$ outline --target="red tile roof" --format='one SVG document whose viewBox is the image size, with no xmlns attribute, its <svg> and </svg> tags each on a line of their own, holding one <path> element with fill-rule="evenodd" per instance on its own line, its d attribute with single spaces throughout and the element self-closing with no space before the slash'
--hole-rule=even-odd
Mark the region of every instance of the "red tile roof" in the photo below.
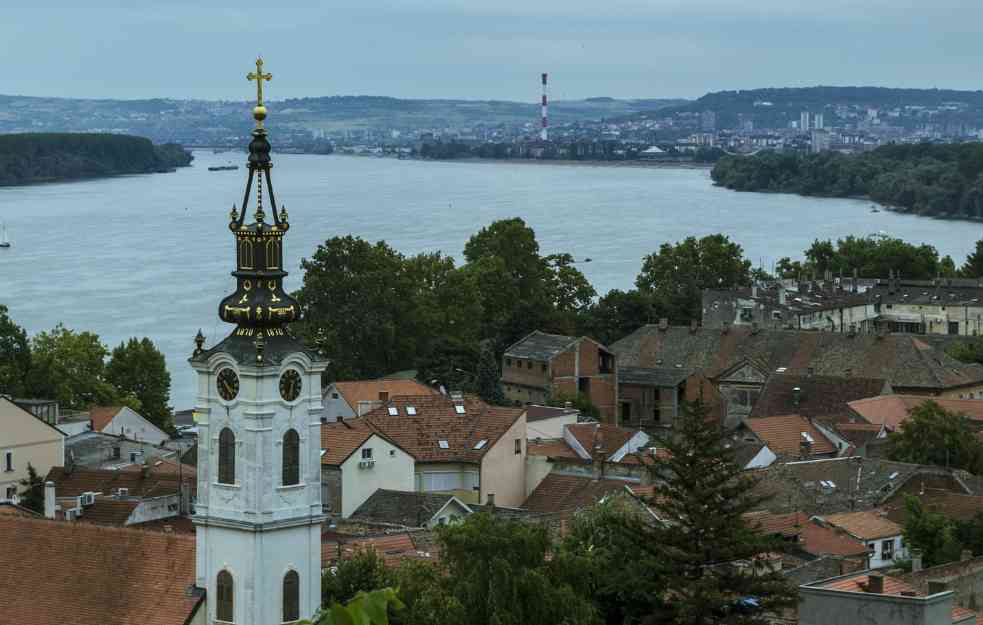
<svg viewBox="0 0 983 625">
<path fill-rule="evenodd" d="M 122 409 L 122 407 L 116 406 L 95 406 L 89 409 L 89 416 L 92 423 L 92 429 L 95 431 L 102 431 Z"/>
<path fill-rule="evenodd" d="M 324 452 L 321 461 L 322 465 L 339 466 L 346 460 L 367 440 L 373 435 L 374 431 L 364 419 L 356 418 L 321 425 L 321 448 Z"/>
<path fill-rule="evenodd" d="M 347 403 L 357 415 L 360 402 L 380 402 L 380 393 L 388 393 L 387 399 L 402 396 L 440 395 L 437 391 L 413 379 L 378 379 L 376 380 L 352 381 L 336 382 L 335 385 L 340 395 Z"/>
<path fill-rule="evenodd" d="M 562 439 L 552 439 L 550 440 L 530 440 L 527 444 L 527 454 L 530 456 L 541 456 L 582 461 L 579 455 Z"/>
<path fill-rule="evenodd" d="M 608 495 L 624 491 L 627 483 L 621 480 L 606 479 L 596 480 L 590 477 L 563 475 L 552 473 L 545 477 L 527 499 L 522 507 L 535 514 L 547 514 L 573 512 L 593 505 Z"/>
<path fill-rule="evenodd" d="M 889 430 L 897 430 L 902 422 L 907 418 L 910 410 L 927 401 L 934 401 L 947 411 L 963 414 L 970 419 L 977 421 L 983 421 L 983 400 L 971 400 L 949 399 L 931 396 L 907 395 L 895 394 L 867 398 L 849 402 L 849 407 L 869 423 L 886 425 Z"/>
<path fill-rule="evenodd" d="M 475 397 L 467 396 L 464 402 L 465 414 L 457 414 L 453 400 L 443 395 L 430 396 L 400 397 L 392 399 L 385 405 L 364 415 L 366 422 L 409 453 L 418 461 L 429 462 L 479 462 L 484 455 L 524 414 L 524 409 L 491 406 Z M 447 441 L 447 449 L 441 448 L 440 441 Z M 474 448 L 483 440 L 487 442 L 478 449 Z M 396 409 L 396 415 L 389 414 L 390 408 Z"/>
<path fill-rule="evenodd" d="M 195 539 L 191 536 L 6 516 L 0 518 L 0 553 L 4 553 L 4 566 L 0 567 L 0 600 L 3 606 L 2 622 L 44 625 L 184 625 L 204 599 L 186 596 L 186 589 L 195 582 Z"/>
<path fill-rule="evenodd" d="M 436 551 L 418 549 L 410 532 L 389 535 L 366 537 L 347 537 L 340 540 L 326 540 L 322 542 L 322 566 L 325 567 L 340 560 L 348 560 L 360 549 L 373 549 L 383 558 L 386 567 L 397 567 L 402 560 L 409 558 L 435 561 L 438 556 Z"/>
<path fill-rule="evenodd" d="M 97 497 L 94 503 L 82 509 L 82 514 L 78 517 L 78 521 L 93 524 L 120 527 L 125 526 L 132 513 L 139 504 L 139 500 L 129 499 L 114 499 L 110 497 Z"/>
<path fill-rule="evenodd" d="M 807 553 L 817 556 L 829 555 L 848 556 L 866 556 L 867 550 L 863 542 L 834 529 L 820 525 L 801 512 L 796 512 L 785 514 L 776 514 L 765 512 L 755 512 L 744 516 L 750 526 L 765 534 L 779 534 L 786 538 L 796 538 L 798 548 Z"/>
<path fill-rule="evenodd" d="M 799 415 L 784 415 L 768 417 L 745 419 L 745 425 L 777 455 L 791 455 L 798 456 L 801 449 L 800 445 L 806 439 L 801 433 L 806 433 L 813 439 L 812 446 L 812 455 L 834 454 L 836 450 L 835 446 L 814 426 L 806 419 Z"/>
<path fill-rule="evenodd" d="M 179 482 L 178 475 L 165 472 L 160 474 L 151 469 L 145 473 L 142 469 L 121 471 L 85 469 L 75 469 L 67 472 L 63 467 L 52 467 L 45 480 L 54 482 L 56 486 L 56 495 L 58 499 L 76 497 L 86 492 L 102 493 L 110 496 L 117 488 L 128 488 L 130 497 L 148 497 L 179 493 Z M 195 488 L 194 474 L 182 476 L 183 481 Z"/>
<path fill-rule="evenodd" d="M 599 455 L 610 456 L 626 444 L 638 431 L 633 429 L 606 423 L 580 423 L 567 425 L 566 428 L 587 452 L 595 458 Z"/>
<path fill-rule="evenodd" d="M 902 527 L 877 511 L 862 511 L 829 515 L 822 517 L 825 522 L 833 526 L 841 528 L 853 536 L 862 540 L 871 540 L 902 535 Z"/>
<path fill-rule="evenodd" d="M 43 516 L 29 509 L 15 504 L 4 502 L 0 504 L 0 515 L 6 515 L 33 518 L 37 518 Z"/>
<path fill-rule="evenodd" d="M 835 579 L 821 585 L 825 588 L 847 592 L 869 592 L 869 575 L 861 573 L 847 577 Z M 916 596 L 925 596 L 920 593 L 912 586 L 897 578 L 884 575 L 883 578 L 883 589 L 881 594 L 888 595 L 901 595 L 901 592 L 912 593 Z"/>
</svg>

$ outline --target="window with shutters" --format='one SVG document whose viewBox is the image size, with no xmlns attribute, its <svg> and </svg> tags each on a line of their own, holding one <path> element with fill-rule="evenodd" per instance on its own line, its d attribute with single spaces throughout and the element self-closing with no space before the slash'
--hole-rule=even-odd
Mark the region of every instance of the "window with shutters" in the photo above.
<svg viewBox="0 0 983 625">
<path fill-rule="evenodd" d="M 223 622 L 234 623 L 234 592 L 233 579 L 231 575 L 228 571 L 223 570 L 218 573 L 216 588 L 216 619 Z"/>
<path fill-rule="evenodd" d="M 283 611 L 282 618 L 283 622 L 291 622 L 299 620 L 299 574 L 295 571 L 291 570 L 286 573 L 283 580 Z"/>
<path fill-rule="evenodd" d="M 283 485 L 294 485 L 299 484 L 300 462 L 299 436 L 295 430 L 291 429 L 286 432 L 283 438 Z"/>
<path fill-rule="evenodd" d="M 229 428 L 224 428 L 219 434 L 218 482 L 224 484 L 235 484 L 235 435 Z"/>
</svg>

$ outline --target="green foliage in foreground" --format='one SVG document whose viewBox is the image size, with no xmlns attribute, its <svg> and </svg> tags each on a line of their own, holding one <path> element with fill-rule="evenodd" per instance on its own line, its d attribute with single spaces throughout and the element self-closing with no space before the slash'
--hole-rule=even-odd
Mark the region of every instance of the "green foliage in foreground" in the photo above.
<svg viewBox="0 0 983 625">
<path fill-rule="evenodd" d="M 393 588 L 383 588 L 365 592 L 359 592 L 355 597 L 345 604 L 335 603 L 324 609 L 313 621 L 303 621 L 298 625 L 390 625 L 389 614 L 390 609 L 398 610 L 404 607 Z"/>
<path fill-rule="evenodd" d="M 920 464 L 931 464 L 948 468 L 963 469 L 977 475 L 983 473 L 983 443 L 975 435 L 974 429 L 965 415 L 947 411 L 934 401 L 926 401 L 911 410 L 897 432 L 892 432 L 889 437 L 888 457 L 892 460 Z"/>
<path fill-rule="evenodd" d="M 192 155 L 180 146 L 172 144 L 156 146 L 147 138 L 123 135 L 70 133 L 51 134 L 30 133 L 0 135 L 0 186 L 24 184 L 115 175 L 159 172 L 190 164 Z"/>
<path fill-rule="evenodd" d="M 943 145 L 928 144 L 883 146 L 873 151 L 854 155 L 826 152 L 815 154 L 764 152 L 750 157 L 726 156 L 718 161 L 710 175 L 717 184 L 735 190 L 785 192 L 809 195 L 844 197 L 868 196 L 876 201 L 924 215 L 983 218 L 983 143 Z"/>
</svg>

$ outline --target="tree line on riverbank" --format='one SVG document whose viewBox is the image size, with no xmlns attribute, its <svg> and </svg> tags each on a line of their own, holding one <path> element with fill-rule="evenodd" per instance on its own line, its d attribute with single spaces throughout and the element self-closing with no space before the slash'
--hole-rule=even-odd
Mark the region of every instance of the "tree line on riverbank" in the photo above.
<svg viewBox="0 0 983 625">
<path fill-rule="evenodd" d="M 191 164 L 192 154 L 177 144 L 154 145 L 149 139 L 133 136 L 105 134 L 59 133 L 0 134 L 0 186 L 5 186 L 130 174 L 165 172 Z"/>
<path fill-rule="evenodd" d="M 480 363 L 498 359 L 507 346 L 534 330 L 573 335 L 588 335 L 608 344 L 644 325 L 665 318 L 678 325 L 702 318 L 701 295 L 704 289 L 749 286 L 753 279 L 822 277 L 825 273 L 872 278 L 887 277 L 891 269 L 910 279 L 960 276 L 983 277 L 983 241 L 960 267 L 928 244 L 917 245 L 886 237 L 848 237 L 835 241 L 815 241 L 799 260 L 783 259 L 776 265 L 775 277 L 751 264 L 740 245 L 721 234 L 663 244 L 642 259 L 634 288 L 599 294 L 581 270 L 587 260 L 565 253 L 543 255 L 534 231 L 520 218 L 497 221 L 474 234 L 465 245 L 463 264 L 439 252 L 406 256 L 383 241 L 374 243 L 350 236 L 331 238 L 301 263 L 306 275 L 297 296 L 306 315 L 296 329 L 309 343 L 320 348 L 331 359 L 330 379 L 366 379 L 415 368 L 424 382 L 436 380 L 447 387 L 477 392 Z"/>
<path fill-rule="evenodd" d="M 718 161 L 710 174 L 716 184 L 734 190 L 745 191 L 797 193 L 803 195 L 842 197 L 866 197 L 901 210 L 938 217 L 961 217 L 983 219 L 983 144 L 973 143 L 939 145 L 925 143 L 906 145 L 886 145 L 869 152 L 851 155 L 828 151 L 815 154 L 763 152 L 753 156 L 726 156 Z"/>
</svg>

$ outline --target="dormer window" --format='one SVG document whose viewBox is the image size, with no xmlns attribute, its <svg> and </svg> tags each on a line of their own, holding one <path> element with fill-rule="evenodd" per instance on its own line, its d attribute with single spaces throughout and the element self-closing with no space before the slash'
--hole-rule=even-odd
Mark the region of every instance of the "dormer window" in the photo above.
<svg viewBox="0 0 983 625">
<path fill-rule="evenodd" d="M 416 416 L 417 414 L 416 408 L 413 406 L 406 406 L 405 410 L 408 416 Z"/>
</svg>

